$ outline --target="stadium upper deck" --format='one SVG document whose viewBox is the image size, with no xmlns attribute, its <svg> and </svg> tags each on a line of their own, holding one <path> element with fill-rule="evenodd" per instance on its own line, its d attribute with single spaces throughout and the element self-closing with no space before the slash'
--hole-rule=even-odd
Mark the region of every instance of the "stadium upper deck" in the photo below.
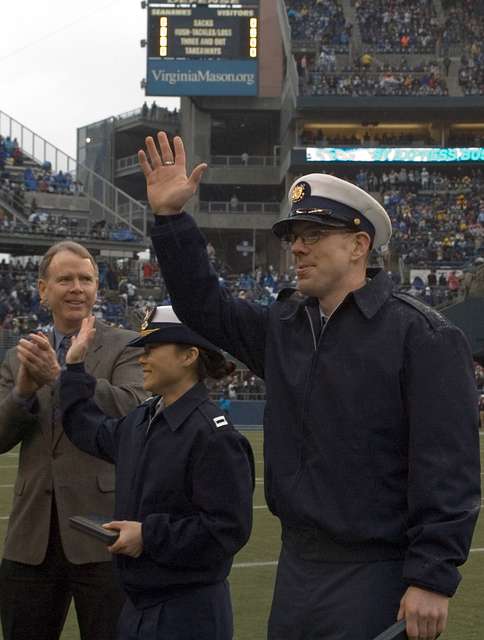
<svg viewBox="0 0 484 640">
<path fill-rule="evenodd" d="M 445 148 L 481 145 L 484 138 L 482 83 L 482 54 L 479 40 L 483 26 L 483 2 L 427 1 L 423 2 L 392 0 L 381 7 L 381 15 L 368 26 L 376 3 L 345 0 L 261 0 L 261 43 L 266 43 L 261 50 L 259 97 L 185 97 L 179 112 L 170 112 L 152 103 L 132 112 L 85 126 L 78 129 L 78 159 L 139 201 L 145 198 L 144 180 L 138 169 L 136 153 L 147 136 L 162 128 L 172 135 L 182 133 L 190 164 L 206 160 L 210 167 L 190 208 L 220 256 L 237 271 L 253 270 L 258 265 L 274 265 L 286 272 L 288 263 L 269 229 L 285 208 L 287 187 L 294 176 L 313 171 L 326 171 L 355 179 L 359 169 L 369 175 L 379 173 L 421 172 L 424 166 L 431 176 L 442 174 L 454 184 L 462 173 L 471 175 L 483 165 L 480 158 L 442 163 L 431 157 L 425 162 L 394 161 L 375 171 L 371 150 L 400 146 Z M 353 163 L 307 155 L 307 148 L 349 147 L 370 149 L 364 161 Z M 475 254 L 468 245 L 459 255 L 464 261 Z M 384 200 L 387 190 L 380 185 L 373 192 Z M 454 25 L 456 18 L 467 26 L 457 29 Z M 408 32 L 409 42 L 400 40 Z"/>
</svg>

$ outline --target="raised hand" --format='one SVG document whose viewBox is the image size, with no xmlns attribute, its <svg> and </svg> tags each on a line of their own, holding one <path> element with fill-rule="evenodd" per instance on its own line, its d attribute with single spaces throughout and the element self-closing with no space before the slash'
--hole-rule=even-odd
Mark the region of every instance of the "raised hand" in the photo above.
<svg viewBox="0 0 484 640">
<path fill-rule="evenodd" d="M 66 364 L 74 364 L 84 361 L 89 347 L 92 343 L 94 339 L 96 331 L 95 326 L 95 316 L 91 315 L 82 320 L 81 327 L 77 335 L 71 338 L 71 344 L 66 356 Z"/>
<path fill-rule="evenodd" d="M 25 368 L 26 372 L 18 373 L 21 377 L 21 384 L 30 384 L 31 388 L 34 381 L 38 388 L 46 385 L 55 383 L 60 373 L 61 368 L 58 362 L 56 354 L 45 335 L 40 334 L 30 334 L 28 339 L 22 338 L 17 345 L 17 355 L 20 362 Z M 26 381 L 30 379 L 30 383 Z"/>
<path fill-rule="evenodd" d="M 157 135 L 161 156 L 152 137 L 146 137 L 146 145 L 147 153 L 141 149 L 138 153 L 139 162 L 146 179 L 148 200 L 153 213 L 160 215 L 176 214 L 182 211 L 187 201 L 193 196 L 197 189 L 203 174 L 207 167 L 205 162 L 196 166 L 189 177 L 187 177 L 186 160 L 184 146 L 181 138 L 177 136 L 173 139 L 174 153 L 171 148 L 165 132 L 159 132 Z"/>
</svg>

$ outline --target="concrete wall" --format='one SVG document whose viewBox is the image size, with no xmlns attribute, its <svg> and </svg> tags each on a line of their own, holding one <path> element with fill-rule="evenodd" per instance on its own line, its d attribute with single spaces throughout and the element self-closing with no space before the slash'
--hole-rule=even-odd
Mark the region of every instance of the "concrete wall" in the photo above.
<svg viewBox="0 0 484 640">
<path fill-rule="evenodd" d="M 273 0 L 261 0 L 260 7 L 259 63 L 259 97 L 280 97 L 282 92 L 283 78 L 283 49 L 279 21 L 277 11 L 277 3 Z"/>
</svg>

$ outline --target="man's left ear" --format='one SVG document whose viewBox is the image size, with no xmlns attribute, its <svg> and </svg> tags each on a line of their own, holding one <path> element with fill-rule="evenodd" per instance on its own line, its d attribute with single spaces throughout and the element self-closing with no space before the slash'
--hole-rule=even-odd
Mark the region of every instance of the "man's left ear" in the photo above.
<svg viewBox="0 0 484 640">
<path fill-rule="evenodd" d="M 369 254 L 371 245 L 371 240 L 369 235 L 365 232 L 357 232 L 355 236 L 354 255 L 356 259 L 358 259 Z"/>
</svg>

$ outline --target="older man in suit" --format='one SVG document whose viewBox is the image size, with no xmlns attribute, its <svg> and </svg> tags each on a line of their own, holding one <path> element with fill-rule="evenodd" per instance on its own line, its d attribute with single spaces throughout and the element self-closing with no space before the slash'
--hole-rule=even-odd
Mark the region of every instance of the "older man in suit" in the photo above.
<svg viewBox="0 0 484 640">
<path fill-rule="evenodd" d="M 68 527 L 68 518 L 73 515 L 95 513 L 112 516 L 114 503 L 114 469 L 112 465 L 83 453 L 71 444 L 63 432 L 58 401 L 58 379 L 72 335 L 76 334 L 84 317 L 90 315 L 96 298 L 98 283 L 97 265 L 89 252 L 76 242 L 61 242 L 50 248 L 41 261 L 39 269 L 39 290 L 42 303 L 51 310 L 54 328 L 48 340 L 32 334 L 8 352 L 0 370 L 0 452 L 5 452 L 20 444 L 19 468 L 0 572 L 0 610 L 5 640 L 56 640 L 60 636 L 71 600 L 74 599 L 82 640 L 108 640 L 114 636 L 123 597 L 111 569 L 110 557 L 104 546 Z M 96 400 L 106 413 L 116 417 L 125 415 L 144 399 L 141 369 L 137 362 L 137 351 L 125 345 L 137 334 L 96 321 L 96 338 L 87 357 L 86 369 L 97 378 Z"/>
</svg>

